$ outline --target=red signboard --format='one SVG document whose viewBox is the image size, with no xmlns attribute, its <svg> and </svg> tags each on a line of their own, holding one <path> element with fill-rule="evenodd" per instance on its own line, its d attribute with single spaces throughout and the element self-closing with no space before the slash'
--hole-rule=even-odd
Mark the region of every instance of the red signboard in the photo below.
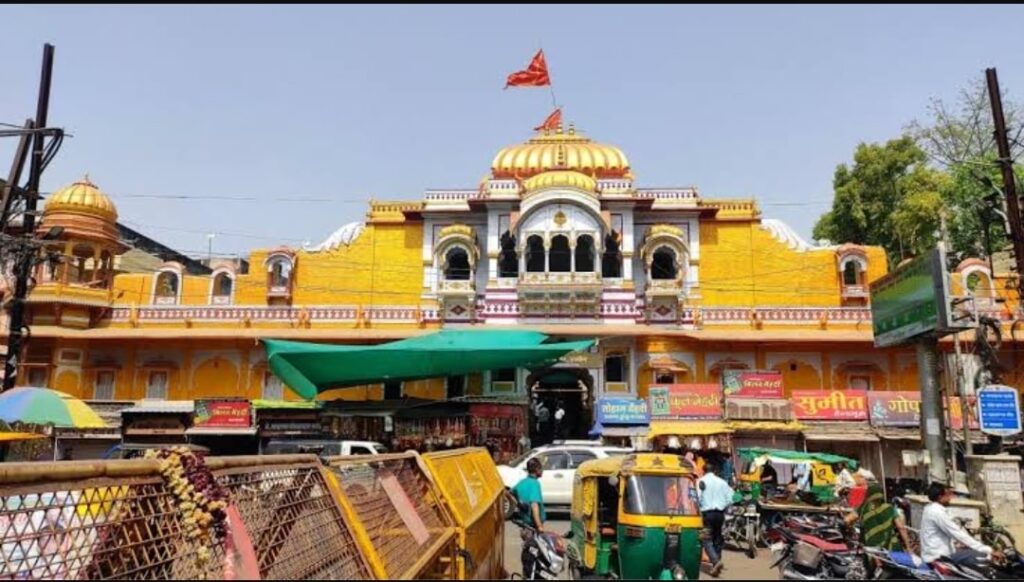
<svg viewBox="0 0 1024 582">
<path fill-rule="evenodd" d="M 793 390 L 792 399 L 794 415 L 799 419 L 816 420 L 853 420 L 862 421 L 868 419 L 867 398 L 867 391 L 859 390 L 837 390 L 833 391 L 817 390 Z"/>
<path fill-rule="evenodd" d="M 674 384 L 650 386 L 650 409 L 652 419 L 659 418 L 722 418 L 722 387 L 716 384 Z"/>
<path fill-rule="evenodd" d="M 882 392 L 870 392 L 868 396 L 871 423 L 876 426 L 920 426 L 920 414 L 921 396 L 919 392 L 913 391 L 884 391 Z"/>
<path fill-rule="evenodd" d="M 249 401 L 241 400 L 235 401 L 213 400 L 207 401 L 201 400 L 196 402 L 193 426 L 207 428 L 248 428 L 252 425 L 251 405 Z"/>
<path fill-rule="evenodd" d="M 758 372 L 754 373 L 744 373 L 740 375 L 741 388 L 733 394 L 739 397 L 762 398 L 783 398 L 783 377 L 781 373 L 775 372 Z"/>
</svg>

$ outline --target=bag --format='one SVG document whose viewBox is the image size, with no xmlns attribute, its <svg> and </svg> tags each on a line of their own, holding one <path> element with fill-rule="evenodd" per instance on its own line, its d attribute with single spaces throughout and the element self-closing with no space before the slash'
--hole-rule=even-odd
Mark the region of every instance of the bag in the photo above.
<svg viewBox="0 0 1024 582">
<path fill-rule="evenodd" d="M 810 544 L 800 541 L 795 544 L 793 556 L 793 563 L 798 566 L 810 569 L 817 569 L 823 557 L 823 552 L 818 548 Z"/>
</svg>

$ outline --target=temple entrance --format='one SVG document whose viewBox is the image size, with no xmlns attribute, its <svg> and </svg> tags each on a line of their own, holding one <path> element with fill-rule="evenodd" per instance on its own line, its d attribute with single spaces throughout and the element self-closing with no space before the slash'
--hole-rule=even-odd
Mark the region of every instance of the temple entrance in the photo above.
<svg viewBox="0 0 1024 582">
<path fill-rule="evenodd" d="M 593 423 L 593 378 L 586 369 L 570 367 L 551 367 L 533 372 L 527 379 L 530 397 L 530 439 L 533 447 L 549 444 L 555 440 L 574 439 L 587 439 L 589 430 Z M 557 419 L 560 408 L 564 413 L 561 419 Z"/>
</svg>

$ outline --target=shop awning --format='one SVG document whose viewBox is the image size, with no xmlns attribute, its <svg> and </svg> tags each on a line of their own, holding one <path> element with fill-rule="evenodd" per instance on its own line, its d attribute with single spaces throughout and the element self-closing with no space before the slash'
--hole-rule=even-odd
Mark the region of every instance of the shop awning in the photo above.
<svg viewBox="0 0 1024 582">
<path fill-rule="evenodd" d="M 726 424 L 736 432 L 758 432 L 781 433 L 798 433 L 803 431 L 807 427 L 796 421 L 791 421 L 787 422 L 779 421 L 729 420 Z"/>
<path fill-rule="evenodd" d="M 649 427 L 644 425 L 632 426 L 620 426 L 616 425 L 606 426 L 596 422 L 594 426 L 589 432 L 589 436 L 622 437 L 643 437 L 648 435 Z"/>
<path fill-rule="evenodd" d="M 704 436 L 733 433 L 733 431 L 724 421 L 708 420 L 652 420 L 647 434 L 648 438 L 654 438 L 660 436 Z"/>
<path fill-rule="evenodd" d="M 803 433 L 805 439 L 809 441 L 835 441 L 858 442 L 878 442 L 879 438 L 872 430 L 871 426 L 866 422 L 837 421 L 831 422 L 807 423 Z"/>
<path fill-rule="evenodd" d="M 454 331 L 446 330 L 430 334 L 378 345 L 330 345 L 279 340 L 264 340 L 269 365 L 273 372 L 302 397 L 311 400 L 320 392 L 332 389 L 372 384 L 390 380 L 406 381 L 475 373 L 495 369 L 543 365 L 553 363 L 566 354 L 590 348 L 594 340 L 548 343 L 549 336 L 538 332 L 507 330 L 478 330 Z"/>
<path fill-rule="evenodd" d="M 882 440 L 921 440 L 921 433 L 919 427 L 876 427 L 875 432 Z"/>
<path fill-rule="evenodd" d="M 297 409 L 304 410 L 316 410 L 323 407 L 323 402 L 319 401 L 297 401 L 275 400 L 258 399 L 252 401 L 252 408 L 258 410 L 264 409 L 273 410 L 293 410 Z"/>
<path fill-rule="evenodd" d="M 185 434 L 189 436 L 205 435 L 216 436 L 254 436 L 258 430 L 254 427 L 193 427 L 186 430 Z"/>
<path fill-rule="evenodd" d="M 147 401 L 144 400 L 132 407 L 123 409 L 121 414 L 169 414 L 173 413 L 182 414 L 190 414 L 194 413 L 194 401 L 155 400 Z"/>
</svg>

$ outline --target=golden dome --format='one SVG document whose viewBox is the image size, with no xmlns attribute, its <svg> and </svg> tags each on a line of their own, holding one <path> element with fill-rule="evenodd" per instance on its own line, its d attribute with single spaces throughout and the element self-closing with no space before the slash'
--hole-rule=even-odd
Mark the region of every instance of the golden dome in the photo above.
<svg viewBox="0 0 1024 582">
<path fill-rule="evenodd" d="M 552 170 L 535 175 L 525 181 L 524 186 L 527 192 L 549 188 L 562 187 L 568 187 L 595 193 L 597 188 L 597 181 L 593 178 L 577 171 L 559 170 Z"/>
<path fill-rule="evenodd" d="M 67 212 L 94 216 L 112 222 L 116 222 L 118 216 L 116 208 L 110 198 L 99 190 L 86 176 L 82 179 L 52 194 L 46 202 L 44 209 L 44 216 L 57 212 Z"/>
<path fill-rule="evenodd" d="M 594 178 L 615 178 L 628 177 L 630 170 L 628 161 L 624 153 L 615 146 L 597 143 L 575 132 L 571 125 L 567 133 L 563 133 L 560 127 L 555 133 L 543 132 L 539 133 L 525 143 L 506 147 L 499 151 L 492 164 L 492 173 L 494 178 L 516 178 L 525 179 L 550 170 L 571 170 L 585 174 Z"/>
</svg>

